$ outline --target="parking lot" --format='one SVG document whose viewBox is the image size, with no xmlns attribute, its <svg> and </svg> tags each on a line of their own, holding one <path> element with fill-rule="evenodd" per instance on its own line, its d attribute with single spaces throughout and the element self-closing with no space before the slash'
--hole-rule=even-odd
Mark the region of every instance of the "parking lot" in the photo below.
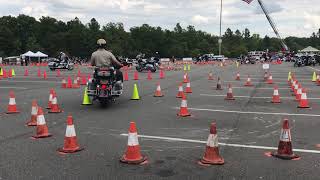
<svg viewBox="0 0 320 180">
<path fill-rule="evenodd" d="M 61 71 L 61 77 L 56 77 L 56 72 L 50 71 L 45 67 L 40 68 L 47 71 L 48 79 L 37 77 L 38 67 L 28 67 L 29 76 L 24 76 L 25 67 L 16 66 L 4 67 L 7 71 L 13 67 L 17 76 L 0 80 L 0 127 L 1 131 L 0 142 L 0 179 L 22 179 L 26 180 L 51 179 L 163 179 L 181 180 L 194 179 L 235 179 L 319 179 L 319 170 L 320 150 L 317 146 L 320 142 L 319 134 L 320 120 L 320 88 L 312 80 L 312 72 L 319 72 L 319 66 L 294 68 L 292 62 L 279 65 L 271 65 L 270 72 L 273 77 L 274 84 L 278 85 L 282 103 L 274 104 L 270 102 L 273 94 L 274 85 L 266 84 L 264 80 L 264 71 L 261 64 L 241 65 L 238 69 L 234 63 L 222 67 L 218 64 L 210 65 L 192 65 L 188 74 L 193 92 L 187 95 L 190 117 L 177 117 L 181 101 L 176 96 L 179 84 L 183 79 L 184 71 L 165 71 L 165 79 L 159 79 L 159 72 L 152 74 L 153 80 L 147 80 L 147 73 L 139 73 L 139 80 L 133 81 L 134 70 L 129 70 L 129 81 L 124 81 L 124 94 L 113 103 L 103 108 L 96 102 L 90 106 L 81 106 L 84 86 L 78 89 L 61 89 L 61 79 L 69 75 L 73 78 L 79 69 L 85 75 L 91 74 L 92 70 L 84 65 L 72 71 Z M 26 121 L 30 118 L 31 103 L 34 98 L 40 107 L 47 107 L 50 88 L 54 88 L 57 93 L 58 102 L 64 112 L 57 114 L 44 113 L 45 119 L 52 137 L 35 140 L 30 137 L 35 134 L 35 128 L 25 126 Z M 119 159 L 126 150 L 128 128 L 131 121 L 136 122 L 142 154 L 148 156 L 148 163 L 143 165 L 131 165 L 120 163 Z M 289 119 L 293 147 L 301 159 L 288 161 L 266 156 L 265 152 L 277 150 L 282 122 L 285 118 Z M 197 163 L 204 153 L 211 123 L 216 121 L 218 133 L 220 153 L 225 160 L 225 165 L 205 167 Z M 79 144 L 85 150 L 72 154 L 58 154 L 57 149 L 63 146 L 67 115 L 72 115 Z M 306 90 L 311 109 L 299 109 L 287 81 L 289 70 L 293 73 Z M 17 114 L 6 114 L 10 90 L 15 91 L 17 107 L 21 112 Z M 232 84 L 235 101 L 226 101 L 227 84 Z M 137 101 L 130 100 L 135 82 L 138 87 L 141 99 Z M 159 81 L 164 97 L 158 98 L 153 96 Z M 221 77 L 223 91 L 216 90 L 217 77 Z M 248 74 L 251 78 L 254 87 L 244 87 Z M 214 80 L 208 80 L 209 71 L 213 72 Z M 239 71 L 242 81 L 236 81 L 235 76 Z"/>
</svg>

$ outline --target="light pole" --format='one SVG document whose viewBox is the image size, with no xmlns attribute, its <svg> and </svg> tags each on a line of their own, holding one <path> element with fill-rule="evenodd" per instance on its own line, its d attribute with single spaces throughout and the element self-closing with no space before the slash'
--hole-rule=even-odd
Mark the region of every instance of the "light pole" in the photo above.
<svg viewBox="0 0 320 180">
<path fill-rule="evenodd" d="M 222 0 L 221 0 L 220 9 L 220 31 L 218 43 L 219 45 L 219 55 L 222 55 L 222 51 L 221 53 L 222 49 L 221 51 L 222 47 L 221 48 L 222 44 Z"/>
</svg>

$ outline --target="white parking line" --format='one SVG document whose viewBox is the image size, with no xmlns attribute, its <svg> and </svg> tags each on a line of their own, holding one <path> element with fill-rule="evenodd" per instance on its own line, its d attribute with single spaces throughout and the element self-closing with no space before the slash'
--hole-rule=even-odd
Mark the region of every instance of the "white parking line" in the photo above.
<svg viewBox="0 0 320 180">
<path fill-rule="evenodd" d="M 314 68 L 309 66 L 307 67 L 317 71 L 320 71 L 320 69 Z"/>
<path fill-rule="evenodd" d="M 245 98 L 260 99 L 269 99 L 273 98 L 271 96 L 269 97 L 260 97 L 244 96 L 233 96 L 236 98 Z M 200 96 L 216 97 L 224 97 L 227 95 L 216 95 L 204 94 L 200 94 Z M 293 97 L 279 97 L 282 99 L 290 99 L 295 100 L 295 98 Z M 320 98 L 312 98 L 308 97 L 309 100 L 319 100 Z"/>
<path fill-rule="evenodd" d="M 165 137 L 157 136 L 139 135 L 137 137 L 151 139 L 155 139 L 169 141 L 185 142 L 192 143 L 206 144 L 208 142 L 204 141 L 196 140 L 179 138 Z M 223 143 L 219 143 L 220 146 L 236 147 L 241 148 L 257 149 L 270 150 L 275 150 L 279 149 L 277 147 L 261 146 L 248 145 L 236 144 Z M 292 149 L 296 152 L 310 153 L 319 154 L 320 154 L 320 151 L 316 150 L 298 149 Z M 122 136 L 128 136 L 128 134 L 124 134 L 119 134 Z"/>
<path fill-rule="evenodd" d="M 0 89 L 26 89 L 28 88 L 22 87 L 0 87 Z"/>
<path fill-rule="evenodd" d="M 271 113 L 261 112 L 256 112 L 240 111 L 224 110 L 213 109 L 209 109 L 193 108 L 187 108 L 190 110 L 197 111 L 201 111 L 216 112 L 229 113 L 246 114 L 250 114 L 267 115 L 275 115 L 292 116 L 298 116 L 315 117 L 320 117 L 320 114 L 302 114 L 286 113 L 275 113 L 269 112 Z M 174 109 L 178 109 L 181 107 L 174 107 Z"/>
<path fill-rule="evenodd" d="M 254 86 L 250 87 L 231 87 L 234 89 L 250 89 L 254 88 L 260 90 L 258 89 L 267 90 L 272 90 L 275 88 L 257 88 Z M 291 88 L 289 88 L 277 88 L 281 90 L 287 90 Z"/>
</svg>

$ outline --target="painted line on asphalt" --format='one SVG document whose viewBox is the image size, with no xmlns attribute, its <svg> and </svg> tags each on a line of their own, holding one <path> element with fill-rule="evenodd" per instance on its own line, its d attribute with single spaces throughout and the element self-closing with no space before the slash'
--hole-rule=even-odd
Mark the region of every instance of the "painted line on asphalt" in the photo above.
<svg viewBox="0 0 320 180">
<path fill-rule="evenodd" d="M 245 98 L 260 99 L 272 99 L 272 97 L 260 97 L 244 96 L 233 96 L 236 98 Z M 200 96 L 216 97 L 224 97 L 227 95 L 216 95 L 204 94 L 200 94 Z M 295 98 L 293 97 L 280 97 L 280 99 L 290 99 L 295 100 Z M 320 98 L 312 98 L 308 97 L 309 100 L 319 100 Z"/>
<path fill-rule="evenodd" d="M 168 141 L 185 142 L 192 143 L 207 144 L 207 142 L 205 141 L 188 139 L 178 138 L 168 137 L 156 136 L 142 135 L 138 135 L 138 137 L 143 138 L 150 139 L 154 139 Z M 279 149 L 277 147 L 263 146 L 246 145 L 240 144 L 235 144 L 223 143 L 219 142 L 221 143 L 217 143 L 221 146 L 233 147 L 242 148 L 256 149 L 271 150 L 275 150 Z M 296 152 L 311 153 L 316 154 L 320 154 L 320 151 L 316 150 L 300 149 L 292 149 Z M 128 134 L 122 133 L 124 134 L 120 134 L 120 136 L 128 136 Z"/>
<path fill-rule="evenodd" d="M 307 67 L 317 71 L 320 71 L 320 69 L 314 68 L 309 66 Z"/>
<path fill-rule="evenodd" d="M 22 87 L 0 87 L 0 89 L 26 89 L 28 88 Z"/>
<path fill-rule="evenodd" d="M 4 82 L 15 83 L 60 83 L 56 81 L 40 81 L 42 80 L 38 81 L 27 81 L 13 80 L 0 80 L 0 82 Z"/>
<path fill-rule="evenodd" d="M 259 90 L 260 89 L 267 90 L 271 90 L 272 89 L 273 90 L 275 88 L 257 88 L 254 86 L 250 87 L 231 87 L 234 89 L 250 89 L 254 88 Z M 291 88 L 277 88 L 283 90 L 287 90 Z"/>
<path fill-rule="evenodd" d="M 238 111 L 226 110 L 210 109 L 194 108 L 188 108 L 189 110 L 198 111 L 203 111 L 214 112 L 229 113 L 246 114 L 250 114 L 267 115 L 275 115 L 292 116 L 298 116 L 315 117 L 320 117 L 320 114 L 303 114 L 287 113 L 275 113 L 269 112 L 271 113 L 262 112 L 258 112 L 242 111 Z M 180 107 L 175 107 L 172 109 L 180 109 Z"/>
</svg>

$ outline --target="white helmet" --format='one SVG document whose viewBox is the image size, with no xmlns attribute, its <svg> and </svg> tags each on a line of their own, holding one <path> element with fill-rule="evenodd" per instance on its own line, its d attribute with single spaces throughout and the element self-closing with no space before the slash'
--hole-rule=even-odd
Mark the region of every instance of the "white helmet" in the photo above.
<svg viewBox="0 0 320 180">
<path fill-rule="evenodd" d="M 97 41 L 97 45 L 103 46 L 101 45 L 106 45 L 106 40 L 104 39 L 98 39 Z"/>
</svg>

